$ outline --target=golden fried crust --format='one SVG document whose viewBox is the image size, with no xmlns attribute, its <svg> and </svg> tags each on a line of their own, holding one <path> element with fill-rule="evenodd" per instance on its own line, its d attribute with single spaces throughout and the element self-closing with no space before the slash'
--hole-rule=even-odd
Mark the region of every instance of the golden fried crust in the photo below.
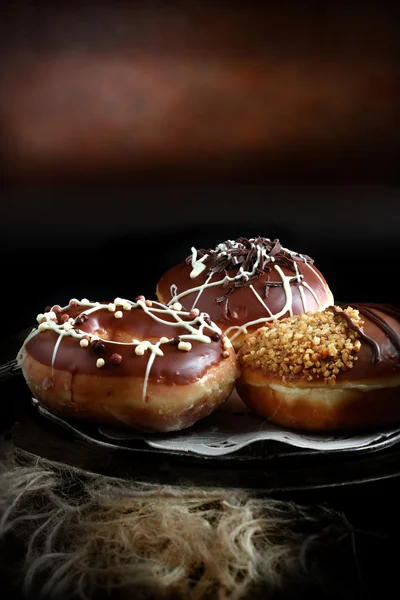
<svg viewBox="0 0 400 600">
<path fill-rule="evenodd" d="M 237 391 L 243 401 L 255 412 L 275 423 L 289 428 L 313 431 L 328 431 L 371 428 L 388 425 L 400 422 L 400 377 L 361 384 L 357 388 L 348 383 L 341 386 L 315 385 L 284 385 L 273 379 L 268 380 L 259 370 L 249 369 L 242 369 L 242 373 L 237 383 Z"/>
<path fill-rule="evenodd" d="M 237 389 L 240 396 L 251 409 L 273 422 L 290 428 L 320 431 L 347 429 L 361 429 L 385 426 L 400 422 L 400 365 L 399 346 L 400 322 L 396 310 L 383 306 L 358 304 L 356 309 L 349 307 L 343 316 L 338 309 L 283 320 L 248 336 L 239 352 L 241 375 L 237 383 Z M 320 339 L 313 342 L 314 336 Z"/>
<path fill-rule="evenodd" d="M 98 376 L 91 374 L 83 373 L 75 375 L 68 371 L 62 371 L 40 363 L 25 350 L 22 351 L 21 364 L 25 378 L 35 398 L 58 415 L 69 418 L 75 418 L 93 422 L 127 426 L 149 432 L 163 432 L 179 430 L 190 426 L 200 419 L 212 413 L 232 393 L 238 374 L 238 369 L 234 349 L 230 348 L 230 357 L 209 368 L 203 376 L 190 384 L 178 385 L 162 384 L 155 381 L 149 381 L 146 402 L 142 398 L 143 377 Z"/>
</svg>

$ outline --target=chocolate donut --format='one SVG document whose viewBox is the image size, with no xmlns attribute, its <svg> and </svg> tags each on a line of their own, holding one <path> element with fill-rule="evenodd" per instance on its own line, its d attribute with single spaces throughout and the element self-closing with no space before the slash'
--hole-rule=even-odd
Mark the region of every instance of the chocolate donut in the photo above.
<svg viewBox="0 0 400 600">
<path fill-rule="evenodd" d="M 36 399 L 59 415 L 98 422 L 120 424 L 146 431 L 170 431 L 185 428 L 209 414 L 230 395 L 239 374 L 235 353 L 229 340 L 204 312 L 197 310 L 186 312 L 178 302 L 169 307 L 139 296 L 134 303 L 117 297 L 111 304 L 72 299 L 67 307 L 54 306 L 37 316 L 38 326 L 29 334 L 17 356 L 26 381 Z"/>
<path fill-rule="evenodd" d="M 274 422 L 290 428 L 309 430 L 330 430 L 375 428 L 400 422 L 400 309 L 385 304 L 355 303 L 347 307 L 332 306 L 321 312 L 311 313 L 290 317 L 270 324 L 247 336 L 238 353 L 241 375 L 237 383 L 237 390 L 244 402 L 253 410 Z"/>
<path fill-rule="evenodd" d="M 297 253 L 282 247 L 279 241 L 261 237 L 248 239 L 242 238 L 226 241 L 209 250 L 192 248 L 192 254 L 184 261 L 167 271 L 158 282 L 156 293 L 159 300 L 170 305 L 179 300 L 188 310 L 196 307 L 208 313 L 213 320 L 231 340 L 237 349 L 246 333 L 255 330 L 266 322 L 310 311 L 322 310 L 334 302 L 332 294 L 323 276 L 313 264 L 313 260 L 306 255 Z"/>
</svg>

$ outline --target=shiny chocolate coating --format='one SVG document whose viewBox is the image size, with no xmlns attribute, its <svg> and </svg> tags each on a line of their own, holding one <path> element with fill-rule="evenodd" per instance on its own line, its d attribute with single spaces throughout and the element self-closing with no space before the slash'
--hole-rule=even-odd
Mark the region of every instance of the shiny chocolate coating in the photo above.
<svg viewBox="0 0 400 600">
<path fill-rule="evenodd" d="M 369 379 L 376 379 L 382 377 L 400 376 L 400 309 L 389 305 L 373 303 L 355 303 L 349 305 L 358 311 L 363 322 L 362 333 L 359 337 L 362 346 L 357 353 L 357 359 L 350 370 L 340 374 L 340 381 L 349 380 L 349 381 Z"/>
<path fill-rule="evenodd" d="M 81 306 L 67 306 L 57 315 L 58 323 L 62 323 L 62 316 L 66 314 L 77 321 L 74 331 L 79 332 L 80 338 L 64 335 L 55 353 L 59 335 L 56 331 L 48 330 L 38 333 L 26 341 L 25 348 L 30 355 L 41 363 L 74 374 L 87 374 L 99 377 L 145 377 L 151 351 L 146 349 L 143 355 L 136 354 L 132 340 L 146 340 L 155 344 L 164 336 L 171 339 L 187 334 L 188 330 L 177 322 L 172 311 L 157 315 L 168 323 L 161 323 L 139 306 L 134 306 L 131 310 L 123 311 L 123 317 L 116 320 L 114 312 L 107 310 L 107 305 L 85 317 L 85 310 L 90 311 L 90 307 Z M 183 351 L 173 342 L 163 343 L 161 347 L 163 356 L 156 355 L 148 375 L 148 381 L 174 385 L 184 385 L 196 381 L 203 376 L 209 368 L 223 360 L 224 347 L 223 338 L 216 340 L 211 337 L 217 329 L 213 325 L 204 327 L 203 334 L 210 337 L 210 343 L 190 339 L 191 347 L 190 351 Z M 80 345 L 82 334 L 87 334 L 89 343 L 85 348 Z M 95 365 L 100 356 L 106 362 L 101 369 Z M 100 355 L 97 341 L 89 339 L 94 335 L 98 337 L 102 346 Z M 180 314 L 180 318 L 185 322 L 193 322 L 193 318 Z M 121 359 L 115 360 L 116 352 Z M 83 315 L 83 319 L 78 318 Z"/>
<path fill-rule="evenodd" d="M 286 300 L 286 293 L 280 276 L 277 270 L 272 268 L 268 273 L 264 273 L 250 285 L 233 289 L 228 300 L 228 310 L 225 315 L 223 303 L 218 301 L 225 291 L 222 286 L 206 287 L 196 303 L 196 308 L 208 313 L 213 321 L 226 331 L 231 326 L 242 326 L 254 320 L 263 319 L 267 320 L 270 316 L 264 305 L 266 305 L 273 315 L 279 314 L 285 306 Z M 300 289 L 300 285 L 296 282 L 291 282 L 292 301 L 280 319 L 289 316 L 291 311 L 293 315 L 305 313 L 305 308 L 309 311 L 315 311 L 328 306 L 332 301 L 332 295 L 324 278 L 316 267 L 303 262 L 298 264 L 299 273 L 305 276 L 303 280 L 313 291 L 302 285 L 302 290 L 305 300 L 305 306 Z M 160 300 L 167 303 L 171 298 L 171 286 L 176 285 L 178 294 L 185 290 L 200 286 L 206 282 L 208 275 L 203 272 L 194 279 L 190 278 L 191 266 L 184 261 L 166 272 L 159 281 L 157 291 Z M 194 291 L 179 299 L 182 305 L 189 311 L 197 296 L 198 291 Z M 287 277 L 294 277 L 294 272 L 283 266 L 282 271 Z M 273 283 L 278 284 L 269 288 L 265 297 L 265 284 L 268 278 Z M 224 274 L 217 274 L 210 279 L 210 283 L 224 279 Z M 227 271 L 228 276 L 234 276 L 237 272 Z M 257 297 L 252 288 L 256 291 L 262 301 Z M 255 327 L 260 327 L 261 323 Z"/>
</svg>

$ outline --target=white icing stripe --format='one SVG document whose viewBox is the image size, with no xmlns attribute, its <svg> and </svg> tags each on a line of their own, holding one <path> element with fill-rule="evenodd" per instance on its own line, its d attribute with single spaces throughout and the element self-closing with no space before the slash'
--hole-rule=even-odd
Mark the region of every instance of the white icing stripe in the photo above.
<svg viewBox="0 0 400 600">
<path fill-rule="evenodd" d="M 256 297 L 267 311 L 267 317 L 248 322 L 241 326 L 230 326 L 225 333 L 229 336 L 229 332 L 236 331 L 230 339 L 234 340 L 241 332 L 247 332 L 247 327 L 274 319 L 278 319 L 288 312 L 291 317 L 293 313 L 293 295 L 290 283 L 294 278 L 297 282 L 304 312 L 308 311 L 307 299 L 303 287 L 310 291 L 319 309 L 323 307 L 317 295 L 308 283 L 304 282 L 304 276 L 299 270 L 296 260 L 292 259 L 296 273 L 295 277 L 285 275 L 280 266 L 275 263 L 274 267 L 280 275 L 285 294 L 285 304 L 281 311 L 274 315 L 270 309 L 252 285 L 249 286 Z M 226 286 L 229 282 L 233 282 L 241 279 L 246 281 L 255 274 L 262 258 L 267 258 L 267 262 L 274 263 L 276 259 L 269 255 L 265 247 L 256 243 L 255 237 L 247 240 L 254 245 L 252 250 L 256 249 L 257 255 L 251 270 L 246 272 L 241 264 L 236 275 L 230 278 L 227 274 L 218 281 L 211 282 L 212 272 L 202 285 L 185 290 L 179 293 L 176 283 L 170 286 L 171 298 L 167 305 L 171 305 L 188 295 L 198 292 L 197 296 L 192 306 L 195 307 L 205 289 L 216 286 Z M 281 246 L 281 250 L 291 256 L 302 260 L 303 266 L 307 266 L 320 281 L 324 289 L 328 287 L 321 276 L 311 265 L 303 255 Z M 209 255 L 205 255 L 197 261 L 197 250 L 192 248 L 192 269 L 190 277 L 194 278 L 204 271 L 203 262 Z M 226 256 L 228 250 L 245 248 L 243 244 L 229 239 L 226 243 L 221 243 L 214 249 L 221 256 Z M 328 299 L 328 305 L 333 303 L 333 296 L 327 289 Z M 268 242 L 272 243 L 269 238 L 263 238 Z M 197 268 L 201 262 L 201 269 Z M 233 262 L 237 262 L 233 256 Z"/>
<path fill-rule="evenodd" d="M 195 287 L 184 291 L 179 294 L 175 294 L 168 303 L 168 305 L 172 304 L 181 298 L 189 294 L 199 291 L 202 293 L 205 288 L 222 285 L 228 282 L 239 281 L 237 280 L 243 279 L 247 280 L 256 273 L 257 268 L 262 256 L 267 256 L 265 248 L 257 248 L 257 258 L 251 271 L 244 271 L 242 266 L 240 267 L 237 275 L 230 277 L 227 275 L 222 279 L 218 281 L 210 283 L 206 282 L 200 286 Z M 231 242 L 233 248 L 238 248 L 242 247 L 242 244 L 235 242 Z M 170 291 L 173 286 L 177 292 L 177 288 L 176 284 L 171 284 Z M 225 245 L 222 244 L 218 247 L 226 249 Z"/>
<path fill-rule="evenodd" d="M 312 265 L 308 263 L 305 263 L 309 269 L 313 272 L 320 281 L 324 289 L 326 286 L 326 284 L 320 275 Z"/>
<path fill-rule="evenodd" d="M 225 332 L 225 335 L 229 336 L 229 340 L 233 341 L 242 333 L 246 334 L 247 332 L 247 328 L 253 325 L 260 324 L 265 324 L 268 320 L 272 320 L 271 319 L 267 319 L 265 317 L 252 321 L 246 323 L 241 326 L 232 326 L 228 328 Z M 235 331 L 237 332 L 232 335 L 230 335 L 231 332 L 237 330 Z"/>
<path fill-rule="evenodd" d="M 152 315 L 143 301 L 139 301 L 138 304 L 141 308 L 155 320 L 163 324 L 166 324 L 170 326 L 178 325 L 183 326 L 189 329 L 190 331 L 194 332 L 198 331 L 193 326 L 194 321 L 188 322 L 180 319 L 178 311 L 173 311 L 167 308 L 162 312 L 172 315 L 176 319 L 176 323 L 170 321 L 166 321 L 160 318 L 153 314 Z M 211 341 L 210 336 L 199 335 L 195 336 L 191 339 L 198 339 L 196 340 L 208 343 Z M 204 320 L 204 314 L 206 313 L 202 313 L 194 320 L 200 320 L 201 332 L 206 324 Z M 179 311 L 183 314 L 189 315 L 189 312 Z M 215 324 L 213 328 L 216 332 L 216 328 Z"/>
<path fill-rule="evenodd" d="M 296 277 L 297 281 L 299 284 L 298 286 L 299 292 L 302 302 L 304 312 L 307 312 L 307 304 L 305 295 L 302 284 L 301 283 L 302 279 L 302 275 L 300 273 L 296 262 L 294 262 L 294 265 L 296 273 Z M 319 305 L 318 301 L 317 302 Z"/>
<path fill-rule="evenodd" d="M 303 285 L 301 283 L 298 287 L 302 302 L 304 312 L 307 312 L 308 308 L 307 307 L 307 303 L 305 294 L 303 289 Z"/>
<path fill-rule="evenodd" d="M 206 289 L 207 285 L 212 277 L 212 272 L 207 279 L 204 284 L 200 289 L 193 304 L 192 305 L 191 309 L 193 310 L 195 308 L 198 301 L 205 289 Z"/>
<path fill-rule="evenodd" d="M 300 283 L 302 278 L 300 273 L 296 262 L 294 262 L 294 265 L 296 274 L 296 278 L 297 282 L 299 282 Z"/>
<path fill-rule="evenodd" d="M 248 322 L 240 326 L 232 326 L 225 331 L 225 335 L 229 335 L 231 331 L 237 331 L 231 336 L 229 336 L 232 341 L 238 337 L 242 333 L 247 333 L 247 328 L 250 326 L 275 320 L 281 318 L 287 311 L 292 316 L 293 313 L 292 308 L 293 297 L 290 285 L 291 276 L 286 276 L 282 270 L 278 265 L 274 265 L 282 280 L 286 300 L 283 308 L 277 314 L 273 315 Z"/>
<path fill-rule="evenodd" d="M 273 316 L 272 312 L 264 302 L 261 297 L 258 293 L 254 288 L 253 285 L 248 286 L 250 287 L 256 297 L 267 311 L 271 317 Z"/>
<path fill-rule="evenodd" d="M 54 366 L 57 352 L 60 344 L 64 336 L 65 335 L 61 332 L 54 347 L 52 358 L 52 364 L 51 362 L 52 370 L 52 378 L 54 375 Z"/>
<path fill-rule="evenodd" d="M 290 276 L 286 276 L 282 270 L 278 265 L 274 265 L 274 267 L 281 277 L 286 298 L 285 304 L 283 308 L 280 312 L 275 315 L 275 319 L 277 319 L 284 315 L 288 310 L 291 317 L 293 313 L 292 307 L 293 303 L 292 289 L 291 291 L 290 280 L 292 279 Z"/>
<path fill-rule="evenodd" d="M 152 351 L 149 357 L 148 362 L 146 368 L 145 376 L 143 384 L 143 396 L 142 394 L 143 401 L 146 401 L 147 390 L 150 371 L 154 361 L 156 354 L 156 353 L 152 348 Z M 154 347 L 158 347 L 159 343 L 158 341 Z"/>
<path fill-rule="evenodd" d="M 32 330 L 25 340 L 18 356 L 20 357 L 22 350 L 31 339 L 43 331 L 49 330 L 57 333 L 58 337 L 53 350 L 52 359 L 52 375 L 54 375 L 54 366 L 60 345 L 64 337 L 72 337 L 77 339 L 88 338 L 90 343 L 98 340 L 108 344 L 141 347 L 143 350 L 142 354 L 147 350 L 150 354 L 146 368 L 143 390 L 143 397 L 145 401 L 150 371 L 156 356 L 163 356 L 160 345 L 170 342 L 175 337 L 185 340 L 197 341 L 203 343 L 211 343 L 211 338 L 203 333 L 205 326 L 222 336 L 221 329 L 211 321 L 207 322 L 209 318 L 206 313 L 200 313 L 192 321 L 184 321 L 181 316 L 190 317 L 190 311 L 177 310 L 153 300 L 151 306 L 147 306 L 143 299 L 136 302 L 118 298 L 118 305 L 123 307 L 125 305 L 134 308 L 140 308 L 154 320 L 170 327 L 182 327 L 189 332 L 182 335 L 174 335 L 171 339 L 162 337 L 154 344 L 147 340 L 140 341 L 135 339 L 130 342 L 118 342 L 111 340 L 107 340 L 81 330 L 75 331 L 79 326 L 74 323 L 76 319 L 70 319 L 66 325 L 57 323 L 55 312 L 51 310 L 43 315 L 39 315 L 40 319 L 46 321 Z M 85 300 L 80 300 L 73 299 L 69 304 L 60 310 L 65 311 L 72 307 L 71 302 L 76 302 L 76 306 L 84 307 L 83 314 L 87 316 L 99 310 L 109 310 L 109 304 L 91 303 Z M 159 317 L 155 313 L 173 316 L 174 321 L 168 321 Z"/>
<path fill-rule="evenodd" d="M 206 259 L 207 259 L 208 255 L 209 254 L 205 254 L 202 258 L 198 259 L 197 258 L 197 249 L 193 247 L 191 248 L 192 254 L 191 264 L 192 266 L 192 270 L 190 274 L 190 278 L 195 278 L 206 269 L 206 265 L 203 264 Z"/>
<path fill-rule="evenodd" d="M 318 305 L 318 308 L 320 308 L 320 304 L 316 295 L 314 291 L 311 287 L 307 282 L 303 282 L 302 286 L 303 285 L 306 289 L 308 289 L 313 296 L 315 300 Z"/>
<path fill-rule="evenodd" d="M 204 283 L 203 285 L 192 288 L 182 292 L 178 294 L 171 298 L 171 299 L 168 303 L 168 305 L 172 304 L 179 300 L 183 297 L 190 294 L 203 289 Z M 209 287 L 220 286 L 224 281 L 224 279 L 218 281 L 209 283 L 206 287 L 209 288 Z"/>
</svg>

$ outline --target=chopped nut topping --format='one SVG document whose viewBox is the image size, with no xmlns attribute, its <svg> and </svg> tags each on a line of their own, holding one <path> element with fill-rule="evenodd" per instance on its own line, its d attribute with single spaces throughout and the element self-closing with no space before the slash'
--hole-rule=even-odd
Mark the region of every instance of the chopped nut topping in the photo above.
<svg viewBox="0 0 400 600">
<path fill-rule="evenodd" d="M 326 383 L 334 384 L 339 372 L 351 369 L 357 359 L 356 353 L 360 350 L 361 344 L 358 333 L 350 328 L 344 317 L 339 314 L 343 311 L 361 329 L 364 323 L 360 318 L 359 311 L 349 307 L 342 311 L 339 307 L 336 315 L 329 307 L 322 312 L 308 313 L 298 315 L 275 321 L 247 336 L 238 354 L 240 363 L 245 366 L 256 368 L 279 375 L 285 381 L 298 374 L 310 381 L 316 378 L 323 378 Z"/>
</svg>

